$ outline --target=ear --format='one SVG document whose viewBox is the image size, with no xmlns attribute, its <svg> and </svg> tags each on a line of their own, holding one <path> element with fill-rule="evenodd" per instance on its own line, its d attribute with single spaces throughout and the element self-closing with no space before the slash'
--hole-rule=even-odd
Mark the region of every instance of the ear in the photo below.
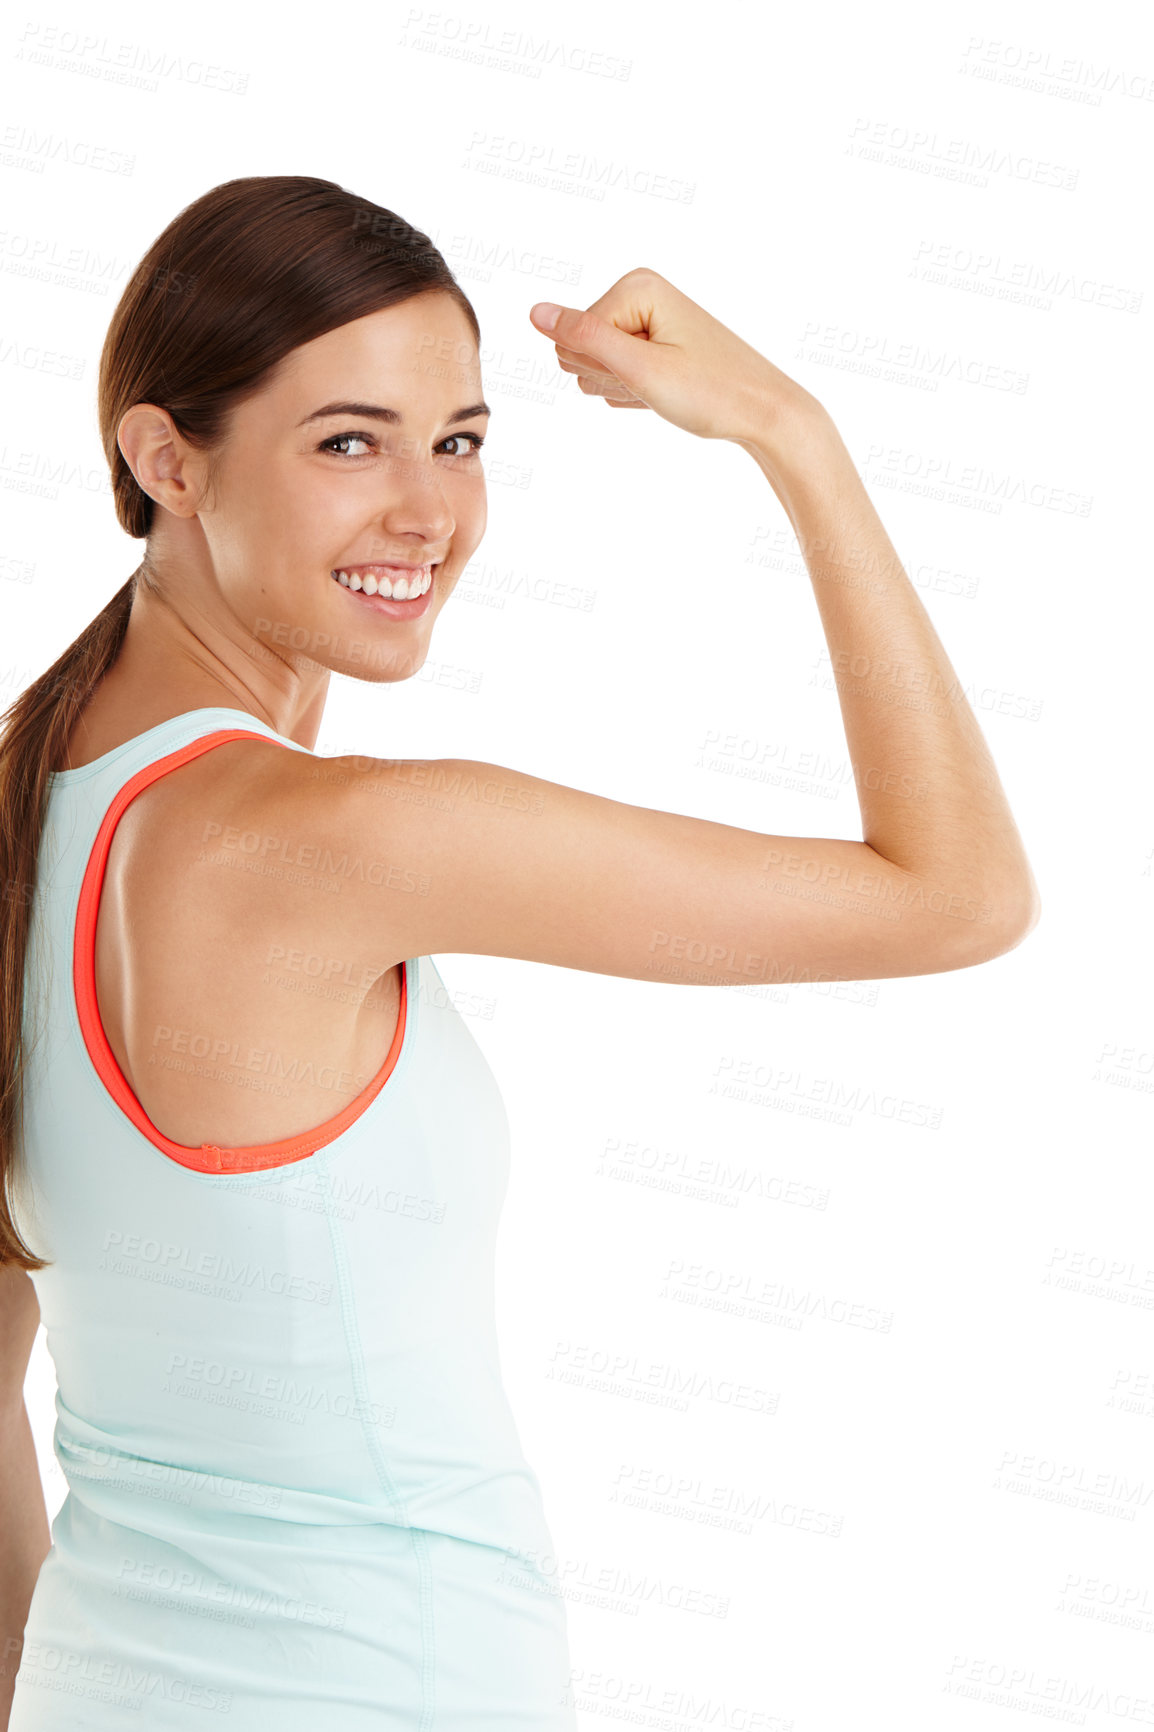
<svg viewBox="0 0 1154 1732">
<path fill-rule="evenodd" d="M 207 471 L 205 455 L 190 445 L 180 433 L 168 411 L 156 405 L 141 402 L 132 406 L 122 417 L 117 429 L 117 444 L 139 486 L 152 500 L 177 517 L 188 518 L 195 516 L 202 502 Z"/>
</svg>

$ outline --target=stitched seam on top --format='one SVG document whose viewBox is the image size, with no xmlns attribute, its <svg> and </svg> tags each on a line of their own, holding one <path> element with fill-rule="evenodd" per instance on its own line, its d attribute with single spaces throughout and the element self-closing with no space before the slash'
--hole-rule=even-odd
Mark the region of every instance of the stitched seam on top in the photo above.
<svg viewBox="0 0 1154 1732">
<path fill-rule="evenodd" d="M 428 1533 L 412 1523 L 388 1466 L 377 1430 L 371 1418 L 372 1407 L 353 1295 L 345 1242 L 334 1208 L 328 1170 L 321 1189 L 333 1253 L 345 1345 L 361 1416 L 362 1434 L 382 1488 L 400 1517 L 399 1523 L 409 1534 L 417 1569 L 422 1647 L 420 1679 L 421 1717 L 415 1732 L 433 1732 L 435 1705 L 435 1640 L 432 1575 Z"/>
</svg>

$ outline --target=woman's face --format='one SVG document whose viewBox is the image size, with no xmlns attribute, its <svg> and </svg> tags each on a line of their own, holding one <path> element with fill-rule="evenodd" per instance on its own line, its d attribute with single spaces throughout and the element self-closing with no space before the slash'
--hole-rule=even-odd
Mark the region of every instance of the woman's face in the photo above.
<svg viewBox="0 0 1154 1732">
<path fill-rule="evenodd" d="M 265 387 L 237 408 L 219 455 L 206 509 L 197 511 L 216 579 L 234 612 L 273 656 L 301 666 L 300 658 L 363 680 L 387 681 L 411 677 L 426 660 L 433 623 L 483 536 L 487 514 L 485 484 L 478 446 L 487 429 L 476 343 L 464 312 L 450 295 L 431 291 L 333 329 L 286 355 Z M 397 583 L 401 574 L 383 567 L 432 565 L 431 586 L 424 598 L 386 602 L 338 581 L 337 571 Z M 411 571 L 405 587 L 422 575 Z"/>
</svg>

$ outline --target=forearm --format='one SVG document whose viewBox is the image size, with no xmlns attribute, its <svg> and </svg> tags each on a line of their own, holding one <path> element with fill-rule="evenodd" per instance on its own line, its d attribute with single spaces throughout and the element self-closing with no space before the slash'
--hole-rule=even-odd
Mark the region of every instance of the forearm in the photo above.
<svg viewBox="0 0 1154 1732">
<path fill-rule="evenodd" d="M 31 1597 L 43 1559 L 51 1547 L 51 1538 L 34 1442 L 22 1395 L 18 1402 L 9 1402 L 0 1413 L 0 1732 L 8 1726 L 15 1676 L 20 1664 L 23 1636 Z"/>
<path fill-rule="evenodd" d="M 818 400 L 802 392 L 795 413 L 737 442 L 753 456 L 788 514 L 809 572 L 830 654 L 862 817 L 863 839 L 876 852 L 932 887 L 943 910 L 952 896 L 959 911 L 984 903 L 986 927 L 1020 937 L 1036 920 L 1040 904 L 1034 876 L 983 734 L 927 612 L 900 562 L 833 420 Z"/>
</svg>

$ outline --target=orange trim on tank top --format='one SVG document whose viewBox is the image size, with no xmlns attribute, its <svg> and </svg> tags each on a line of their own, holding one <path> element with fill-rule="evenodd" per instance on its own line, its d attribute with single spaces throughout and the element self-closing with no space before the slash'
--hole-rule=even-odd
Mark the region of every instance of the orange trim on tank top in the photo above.
<svg viewBox="0 0 1154 1732">
<path fill-rule="evenodd" d="M 84 1044 L 106 1090 L 139 1131 L 162 1152 L 181 1165 L 203 1172 L 240 1172 L 262 1170 L 295 1162 L 335 1139 L 361 1116 L 391 1075 L 403 1044 L 408 1010 L 408 961 L 403 964 L 398 1024 L 383 1065 L 366 1087 L 338 1113 L 305 1133 L 267 1143 L 230 1148 L 212 1144 L 185 1146 L 165 1136 L 151 1121 L 129 1085 L 110 1046 L 100 1018 L 95 985 L 95 947 L 98 910 L 113 833 L 125 809 L 140 792 L 158 778 L 217 745 L 240 738 L 266 739 L 270 736 L 240 727 L 213 731 L 148 764 L 120 788 L 102 819 L 83 877 L 76 916 L 73 975 L 76 1005 Z"/>
</svg>

